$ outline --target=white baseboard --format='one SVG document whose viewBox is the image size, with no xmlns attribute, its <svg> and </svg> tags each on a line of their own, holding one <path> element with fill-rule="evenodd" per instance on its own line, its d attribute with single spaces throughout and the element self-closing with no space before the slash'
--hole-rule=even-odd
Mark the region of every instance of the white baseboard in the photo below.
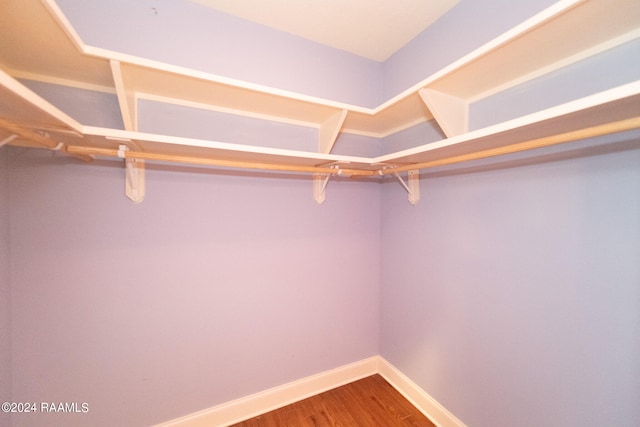
<svg viewBox="0 0 640 427">
<path fill-rule="evenodd" d="M 396 368 L 383 358 L 379 356 L 378 367 L 378 373 L 438 427 L 466 427 L 463 423 L 426 392 L 418 386 Z"/>
<path fill-rule="evenodd" d="M 465 427 L 463 423 L 449 412 L 430 396 L 383 358 L 379 356 L 374 356 L 369 358 L 311 376 L 194 413 L 159 424 L 153 427 L 217 427 L 228 426 L 346 384 L 378 373 L 439 427 Z"/>
<path fill-rule="evenodd" d="M 379 357 L 375 356 L 311 376 L 210 408 L 154 426 L 159 427 L 219 427 L 231 425 L 304 399 L 377 373 Z"/>
</svg>

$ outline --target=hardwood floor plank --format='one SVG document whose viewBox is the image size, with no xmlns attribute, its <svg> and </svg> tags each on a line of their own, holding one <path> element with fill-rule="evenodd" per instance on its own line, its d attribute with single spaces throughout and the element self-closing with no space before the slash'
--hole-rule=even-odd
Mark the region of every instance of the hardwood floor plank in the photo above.
<svg viewBox="0 0 640 427">
<path fill-rule="evenodd" d="M 409 426 L 418 427 L 436 427 L 425 416 L 379 375 L 374 375 L 363 379 L 323 393 L 233 425 L 228 427 L 405 427 Z"/>
<path fill-rule="evenodd" d="M 342 387 L 334 390 L 332 394 L 335 399 L 342 402 L 352 421 L 360 424 L 350 424 L 353 425 L 375 425 L 376 420 L 382 419 L 382 415 L 377 413 L 377 409 L 370 407 L 368 399 L 367 391 L 362 392 L 362 385 L 369 383 L 369 379 L 364 379 L 351 384 L 347 387 Z"/>
<path fill-rule="evenodd" d="M 317 396 L 319 401 L 321 401 L 324 409 L 331 422 L 327 425 L 335 426 L 354 425 L 355 419 L 354 414 L 350 411 L 349 402 L 343 398 L 342 393 L 343 388 L 339 388 Z"/>
<path fill-rule="evenodd" d="M 285 426 L 298 426 L 305 427 L 309 425 L 308 416 L 312 413 L 313 409 L 307 408 L 305 404 L 301 402 L 298 402 L 291 405 L 282 408 L 283 413 L 283 417 L 286 421 Z"/>
</svg>

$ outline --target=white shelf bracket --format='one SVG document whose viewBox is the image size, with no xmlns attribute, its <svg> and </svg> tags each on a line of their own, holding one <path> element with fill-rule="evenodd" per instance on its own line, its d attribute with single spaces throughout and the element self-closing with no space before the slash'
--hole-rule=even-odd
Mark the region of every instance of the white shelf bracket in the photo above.
<svg viewBox="0 0 640 427">
<path fill-rule="evenodd" d="M 469 132 L 469 105 L 466 100 L 438 91 L 431 89 L 424 88 L 417 91 L 425 104 L 431 112 L 434 118 L 447 137 L 452 137 Z"/>
<path fill-rule="evenodd" d="M 326 198 L 326 188 L 332 173 L 313 173 L 313 193 L 314 199 L 318 204 L 322 204 Z M 332 165 L 331 168 L 338 170 L 338 176 L 341 172 L 338 165 Z"/>
<path fill-rule="evenodd" d="M 344 109 L 335 113 L 320 125 L 318 134 L 319 138 L 319 142 L 318 149 L 320 153 L 326 154 L 330 153 L 336 141 L 347 115 L 348 110 Z"/>
<path fill-rule="evenodd" d="M 409 170 L 408 175 L 407 182 L 405 182 L 399 174 L 395 171 L 393 174 L 399 182 L 408 193 L 408 200 L 411 205 L 416 205 L 420 199 L 419 172 L 419 170 Z"/>
<path fill-rule="evenodd" d="M 120 61 L 111 59 L 110 64 L 113 78 L 116 90 L 117 97 L 125 130 L 130 131 L 137 131 L 137 113 L 135 93 L 128 87 L 126 80 Z"/>
<path fill-rule="evenodd" d="M 135 203 L 139 203 L 144 199 L 145 193 L 145 161 L 132 158 L 127 158 L 125 153 L 130 149 L 125 145 L 119 145 L 118 156 L 124 159 L 125 165 L 125 193 L 127 197 Z"/>
</svg>

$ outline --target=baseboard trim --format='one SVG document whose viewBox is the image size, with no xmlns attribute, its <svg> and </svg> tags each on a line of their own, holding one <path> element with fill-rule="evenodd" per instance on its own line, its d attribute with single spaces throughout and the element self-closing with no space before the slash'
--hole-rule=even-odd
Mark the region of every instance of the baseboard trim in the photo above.
<svg viewBox="0 0 640 427">
<path fill-rule="evenodd" d="M 378 373 L 415 406 L 438 427 L 466 427 L 463 423 L 381 356 L 374 356 L 362 360 L 257 393 L 159 424 L 153 427 L 197 427 L 228 426 L 346 384 Z"/>
<path fill-rule="evenodd" d="M 465 424 L 456 417 L 432 397 L 391 364 L 383 358 L 379 356 L 378 365 L 378 373 L 438 427 L 465 427 Z"/>
<path fill-rule="evenodd" d="M 298 380 L 207 409 L 159 424 L 153 427 L 199 427 L 228 426 L 287 405 L 295 402 L 366 377 L 377 373 L 379 362 L 379 356 L 374 356 L 369 358 Z"/>
</svg>

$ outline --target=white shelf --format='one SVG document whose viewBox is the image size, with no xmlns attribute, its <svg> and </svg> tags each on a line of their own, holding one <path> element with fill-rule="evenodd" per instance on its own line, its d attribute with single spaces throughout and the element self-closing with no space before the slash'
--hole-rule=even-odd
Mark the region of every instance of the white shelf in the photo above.
<svg viewBox="0 0 640 427">
<path fill-rule="evenodd" d="M 640 127 L 640 81 L 625 85 L 531 114 L 464 134 L 376 158 L 375 161 L 383 163 L 416 164 L 454 157 L 515 144 L 612 124 L 630 119 L 635 119 L 636 127 Z M 594 136 L 587 133 L 582 138 Z M 617 127 L 611 126 L 612 134 Z"/>
<path fill-rule="evenodd" d="M 26 141 L 34 132 L 47 131 L 46 137 L 57 144 L 61 142 L 87 154 L 112 154 L 124 140 L 135 152 L 186 159 L 257 164 L 309 168 L 339 163 L 353 174 L 369 175 L 383 168 L 379 164 L 402 166 L 403 170 L 431 161 L 458 156 L 606 124 L 640 116 L 639 83 L 634 83 L 497 125 L 471 132 L 458 115 L 468 113 L 469 103 L 640 37 L 640 15 L 635 0 L 563 0 L 424 80 L 415 86 L 374 109 L 340 103 L 238 81 L 198 71 L 84 45 L 53 0 L 10 0 L 13 6 L 0 19 L 0 35 L 10 42 L 1 45 L 0 60 L 5 72 L 0 73 L 0 141 L 18 132 L 11 144 L 30 144 Z M 437 117 L 443 123 L 452 120 L 455 125 L 444 140 L 375 158 L 368 158 L 275 149 L 136 132 L 137 99 L 145 99 L 312 127 L 339 126 L 323 133 L 331 136 L 338 131 L 366 135 L 379 138 Z M 126 131 L 83 126 L 19 83 L 15 77 L 26 77 L 48 82 L 116 93 L 119 99 Z M 445 95 L 432 97 L 427 109 L 424 88 Z M 452 99 L 453 108 L 443 104 L 439 99 Z M 347 114 L 343 123 L 340 116 L 344 110 Z M 610 126 L 610 132 L 617 132 L 618 127 Z"/>
</svg>

